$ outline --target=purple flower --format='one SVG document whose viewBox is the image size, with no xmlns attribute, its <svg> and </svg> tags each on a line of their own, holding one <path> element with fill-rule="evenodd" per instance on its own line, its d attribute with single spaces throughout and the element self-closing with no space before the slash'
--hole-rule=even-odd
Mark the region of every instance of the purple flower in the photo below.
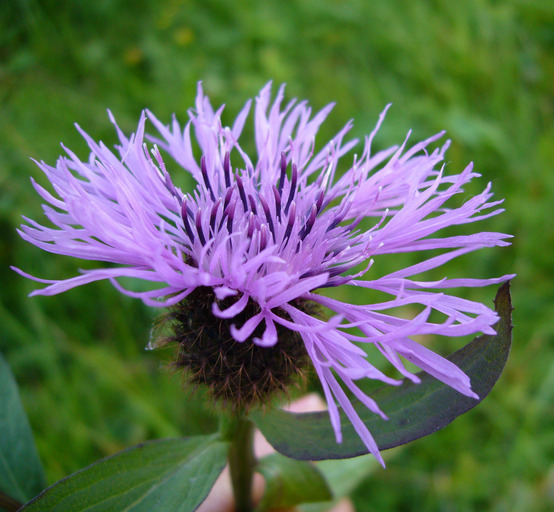
<svg viewBox="0 0 554 512">
<path fill-rule="evenodd" d="M 254 109 L 256 157 L 251 159 L 238 142 L 251 106 L 250 99 L 229 128 L 221 125 L 222 106 L 215 112 L 199 84 L 195 110 L 189 110 L 189 121 L 182 129 L 175 118 L 168 127 L 148 112 L 142 114 L 136 133 L 127 138 L 115 124 L 120 142 L 116 154 L 81 131 L 92 152 L 85 163 L 67 148 L 54 167 L 37 163 L 51 182 L 56 196 L 32 182 L 45 203 L 44 212 L 55 227 L 45 227 L 27 218 L 19 233 L 25 240 L 49 252 L 118 265 L 82 272 L 80 276 L 58 281 L 41 280 L 16 269 L 18 273 L 49 285 L 33 294 L 53 295 L 96 280 L 109 279 L 117 289 L 154 307 L 174 306 L 200 287 L 212 288 L 211 315 L 228 321 L 230 334 L 236 341 L 271 347 L 279 343 L 279 335 L 284 329 L 299 333 L 321 382 L 338 442 L 342 439 L 337 404 L 342 407 L 370 451 L 382 462 L 373 438 L 352 407 L 341 382 L 372 411 L 384 417 L 377 404 L 357 387 L 356 381 L 363 378 L 377 379 L 392 385 L 400 384 L 373 366 L 360 345 L 373 345 L 403 376 L 417 383 L 418 378 L 404 367 L 401 356 L 463 394 L 475 398 L 468 377 L 453 364 L 411 339 L 415 335 L 462 336 L 479 332 L 491 334 L 498 315 L 486 306 L 448 294 L 450 288 L 483 286 L 503 282 L 511 276 L 488 279 L 460 278 L 429 282 L 413 277 L 438 267 L 460 255 L 485 247 L 506 246 L 509 235 L 491 232 L 438 237 L 434 234 L 442 228 L 478 221 L 500 213 L 499 201 L 491 201 L 490 184 L 478 195 L 453 208 L 445 205 L 476 175 L 471 164 L 458 174 L 446 176 L 441 165 L 448 142 L 428 153 L 425 148 L 443 136 L 443 132 L 406 149 L 407 138 L 402 145 L 371 154 L 371 143 L 385 116 L 385 110 L 357 156 L 345 157 L 358 143 L 344 140 L 353 123 L 349 123 L 317 153 L 314 139 L 332 104 L 313 116 L 306 102 L 283 104 L 283 85 L 272 103 L 270 83 L 257 96 Z M 342 286 L 363 287 L 389 295 L 386 301 L 358 306 L 316 293 L 317 289 Z M 384 276 L 379 273 L 379 260 L 389 254 L 440 249 L 416 264 Z M 194 191 L 185 193 L 173 183 L 181 171 L 168 172 L 175 162 L 162 158 L 158 145 L 197 181 Z M 138 278 L 156 284 L 145 291 L 126 290 L 117 279 L 123 277 Z M 412 319 L 397 318 L 386 311 L 406 304 L 419 309 Z M 327 320 L 311 313 L 304 303 L 316 303 L 337 313 Z M 148 116 L 161 136 L 147 145 L 144 130 Z M 353 164 L 343 174 L 336 169 L 347 160 Z M 441 321 L 432 320 L 431 311 L 440 312 Z"/>
</svg>

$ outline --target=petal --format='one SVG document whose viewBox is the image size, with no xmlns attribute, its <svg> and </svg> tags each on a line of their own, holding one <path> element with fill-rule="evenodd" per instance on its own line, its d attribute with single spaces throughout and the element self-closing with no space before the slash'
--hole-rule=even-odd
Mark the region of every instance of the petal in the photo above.
<svg viewBox="0 0 554 512">
<path fill-rule="evenodd" d="M 219 308 L 219 306 L 216 301 L 212 303 L 212 313 L 216 316 L 220 318 L 232 318 L 242 312 L 248 303 L 249 295 L 243 294 L 241 298 L 236 302 L 223 311 Z"/>
<path fill-rule="evenodd" d="M 243 342 L 249 338 L 264 317 L 263 311 L 256 315 L 250 318 L 249 318 L 238 330 L 234 324 L 230 326 L 230 332 L 234 339 L 239 342 Z"/>
<path fill-rule="evenodd" d="M 277 343 L 278 339 L 276 326 L 269 316 L 264 316 L 266 324 L 266 328 L 262 337 L 263 338 L 254 337 L 253 342 L 260 346 L 265 347 L 269 347 L 273 346 Z"/>
</svg>

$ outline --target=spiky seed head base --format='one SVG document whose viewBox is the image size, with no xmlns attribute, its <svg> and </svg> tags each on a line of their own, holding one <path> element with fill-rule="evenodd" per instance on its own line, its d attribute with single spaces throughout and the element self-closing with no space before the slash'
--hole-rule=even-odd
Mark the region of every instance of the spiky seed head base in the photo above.
<svg viewBox="0 0 554 512">
<path fill-rule="evenodd" d="M 216 299 L 211 287 L 199 287 L 182 301 L 171 307 L 166 315 L 159 319 L 166 334 L 156 342 L 157 346 L 172 345 L 178 347 L 172 365 L 176 368 L 183 369 L 188 384 L 205 386 L 213 398 L 225 408 L 248 410 L 257 405 L 265 406 L 275 397 L 289 396 L 289 389 L 305 383 L 311 363 L 302 339 L 299 334 L 277 324 L 278 341 L 273 347 L 263 347 L 252 342 L 255 337 L 261 338 L 264 328 L 259 326 L 245 342 L 235 342 L 230 332 L 231 323 L 238 327 L 260 311 L 258 304 L 251 300 L 242 313 L 231 319 L 221 319 L 212 314 L 212 304 Z M 296 307 L 312 314 L 316 308 L 313 303 L 296 301 Z M 232 297 L 217 302 L 222 310 L 228 308 L 234 301 Z M 286 311 L 273 311 L 290 321 Z"/>
</svg>

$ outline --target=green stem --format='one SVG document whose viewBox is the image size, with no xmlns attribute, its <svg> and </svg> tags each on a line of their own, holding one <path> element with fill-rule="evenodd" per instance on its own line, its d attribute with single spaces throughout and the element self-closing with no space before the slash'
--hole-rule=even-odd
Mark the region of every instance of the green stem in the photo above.
<svg viewBox="0 0 554 512">
<path fill-rule="evenodd" d="M 253 448 L 254 424 L 242 416 L 236 415 L 229 421 L 225 421 L 221 426 L 221 430 L 222 436 L 230 441 L 228 456 L 232 484 L 236 505 L 236 512 L 253 512 L 252 495 L 252 484 L 254 471 L 256 464 L 256 460 Z"/>
<path fill-rule="evenodd" d="M 4 509 L 8 512 L 15 512 L 22 508 L 24 504 L 15 499 L 8 495 L 0 491 L 0 508 Z"/>
</svg>

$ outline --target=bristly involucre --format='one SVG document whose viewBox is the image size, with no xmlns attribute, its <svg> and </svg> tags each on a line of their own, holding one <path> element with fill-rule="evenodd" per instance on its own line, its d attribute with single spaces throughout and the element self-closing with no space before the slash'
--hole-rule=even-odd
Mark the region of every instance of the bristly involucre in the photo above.
<svg viewBox="0 0 554 512">
<path fill-rule="evenodd" d="M 290 397 L 291 388 L 301 389 L 306 382 L 309 368 L 309 358 L 300 334 L 276 323 L 278 342 L 271 346 L 262 346 L 256 343 L 235 341 L 230 331 L 234 323 L 241 325 L 260 311 L 259 305 L 253 300 L 236 316 L 230 319 L 214 317 L 211 306 L 215 301 L 221 306 L 230 306 L 234 303 L 233 296 L 219 302 L 210 287 L 200 287 L 176 305 L 170 306 L 169 311 L 157 319 L 150 344 L 150 349 L 168 345 L 176 349 L 176 354 L 170 361 L 172 367 L 185 370 L 186 389 L 195 390 L 198 385 L 209 392 L 211 398 L 225 409 L 243 413 L 255 406 L 268 407 L 275 403 L 275 398 Z M 306 313 L 315 314 L 314 303 L 295 301 L 295 306 Z M 263 335 L 263 327 L 259 325 L 250 338 Z M 289 320 L 285 311 L 273 310 Z"/>
<path fill-rule="evenodd" d="M 434 236 L 442 228 L 471 223 L 500 213 L 499 201 L 491 201 L 490 183 L 480 194 L 450 208 L 447 200 L 463 191 L 463 186 L 478 176 L 470 163 L 460 174 L 445 175 L 441 163 L 449 143 L 428 152 L 426 148 L 443 136 L 443 132 L 408 148 L 406 139 L 401 145 L 372 154 L 370 145 L 385 115 L 384 111 L 356 157 L 346 156 L 358 142 L 344 139 L 353 124 L 349 123 L 319 151 L 315 151 L 315 137 L 332 104 L 314 115 L 306 102 L 283 104 L 284 86 L 271 101 L 271 85 L 264 86 L 255 101 L 254 114 L 256 156 L 246 154 L 238 142 L 252 103 L 248 101 L 230 128 L 221 124 L 222 107 L 214 111 L 199 83 L 195 109 L 189 110 L 189 121 L 182 128 L 175 118 L 168 127 L 149 112 L 143 112 L 136 133 L 127 138 L 115 124 L 120 142 L 115 153 L 80 130 L 91 150 L 89 161 L 82 161 L 67 148 L 54 167 L 38 162 L 52 184 L 55 196 L 33 181 L 36 190 L 45 201 L 44 212 L 55 227 L 46 227 L 27 218 L 19 233 L 26 240 L 49 252 L 111 263 L 109 267 L 81 272 L 79 276 L 59 281 L 49 281 L 22 274 L 49 285 L 33 294 L 53 295 L 96 280 L 109 279 L 118 289 L 155 307 L 174 306 L 202 287 L 212 289 L 211 316 L 227 320 L 230 335 L 237 343 L 253 343 L 260 347 L 275 347 L 284 328 L 299 334 L 323 387 L 337 441 L 342 442 L 338 406 L 342 407 L 370 451 L 382 462 L 374 440 L 353 409 L 342 385 L 374 412 L 384 417 L 377 404 L 360 390 L 355 382 L 366 377 L 394 385 L 400 383 L 375 368 L 360 345 L 373 345 L 405 377 L 417 382 L 417 377 L 403 366 L 403 357 L 466 396 L 474 396 L 468 377 L 456 366 L 411 339 L 413 335 L 430 334 L 453 336 L 492 332 L 498 315 L 487 306 L 448 294 L 450 288 L 483 286 L 503 282 L 511 275 L 488 279 L 460 278 L 428 282 L 413 277 L 469 252 L 486 247 L 508 245 L 506 233 L 484 232 L 454 236 Z M 354 305 L 317 294 L 317 288 L 356 286 L 387 293 L 391 299 L 378 303 Z M 430 258 L 387 275 L 379 273 L 379 259 L 388 254 L 439 249 Z M 122 288 L 119 277 L 132 277 L 156 283 L 154 289 L 138 292 Z M 402 305 L 420 306 L 413 319 L 397 318 L 386 311 Z M 184 193 L 174 182 L 185 169 L 197 183 L 195 190 Z M 298 304 L 317 303 L 337 313 L 326 321 Z M 159 132 L 159 138 L 144 139 L 147 117 Z M 352 166 L 342 174 L 337 173 L 337 166 L 348 159 Z M 432 310 L 442 313 L 443 321 L 433 321 Z M 366 218 L 372 225 L 365 231 L 358 226 Z M 174 159 L 163 158 L 158 146 Z"/>
</svg>

